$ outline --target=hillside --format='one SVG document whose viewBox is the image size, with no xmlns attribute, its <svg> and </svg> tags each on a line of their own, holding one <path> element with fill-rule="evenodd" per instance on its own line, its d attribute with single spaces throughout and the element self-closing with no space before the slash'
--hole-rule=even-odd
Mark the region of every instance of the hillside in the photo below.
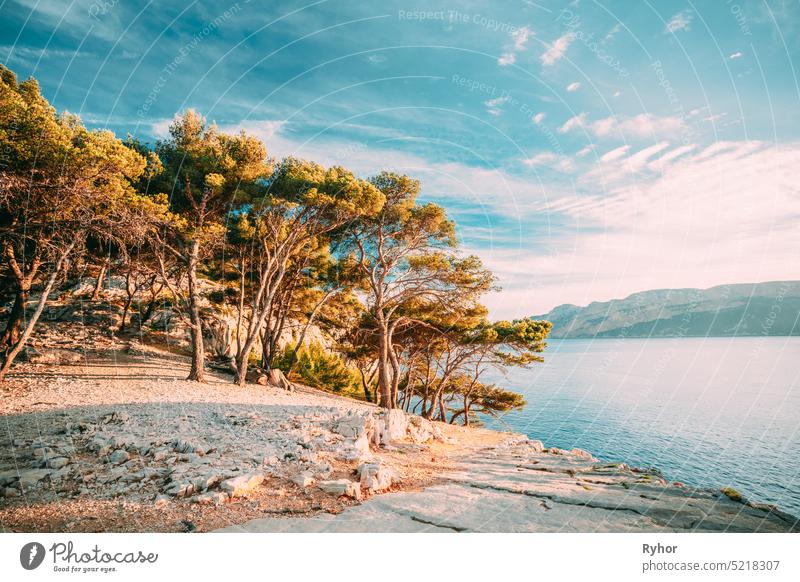
<svg viewBox="0 0 800 582">
<path fill-rule="evenodd" d="M 552 338 L 632 337 L 765 336 L 800 335 L 800 281 L 773 282 L 723 285 L 705 289 L 668 289 L 639 292 L 622 299 L 603 302 L 594 302 L 584 307 L 567 304 L 558 306 L 548 313 L 533 317 L 553 322 Z"/>
</svg>

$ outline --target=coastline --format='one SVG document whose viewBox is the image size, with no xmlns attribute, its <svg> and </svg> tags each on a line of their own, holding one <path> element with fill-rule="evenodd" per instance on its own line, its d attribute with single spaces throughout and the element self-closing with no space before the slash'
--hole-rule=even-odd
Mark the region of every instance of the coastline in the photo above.
<svg viewBox="0 0 800 582">
<path fill-rule="evenodd" d="M 3 491 L 0 521 L 4 531 L 687 531 L 798 531 L 798 520 L 769 505 L 732 498 L 716 491 L 669 483 L 656 471 L 633 468 L 623 463 L 598 463 L 587 451 L 550 449 L 523 435 L 434 423 L 398 412 L 387 413 L 373 405 L 303 387 L 294 392 L 254 385 L 238 388 L 216 374 L 206 386 L 184 381 L 185 359 L 149 347 L 129 354 L 117 351 L 91 356 L 81 363 L 61 366 L 23 365 L 19 369 L 0 409 L 6 426 L 0 469 Z"/>
</svg>

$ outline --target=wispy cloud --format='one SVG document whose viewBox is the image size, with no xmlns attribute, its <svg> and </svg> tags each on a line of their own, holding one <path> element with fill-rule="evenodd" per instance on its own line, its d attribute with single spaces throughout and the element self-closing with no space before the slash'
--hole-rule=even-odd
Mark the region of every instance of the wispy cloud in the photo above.
<svg viewBox="0 0 800 582">
<path fill-rule="evenodd" d="M 499 116 L 502 112 L 502 106 L 510 99 L 506 96 L 499 97 L 487 100 L 483 103 L 487 106 L 487 112 L 495 116 Z"/>
<path fill-rule="evenodd" d="M 574 92 L 578 90 L 580 88 L 581 84 L 580 82 L 574 82 L 569 84 L 565 89 L 569 92 Z"/>
<path fill-rule="evenodd" d="M 615 173 L 616 182 L 606 194 L 565 194 L 545 204 L 541 209 L 551 217 L 572 217 L 576 230 L 557 233 L 547 240 L 547 252 L 534 248 L 493 253 L 497 266 L 506 272 L 505 278 L 514 282 L 513 273 L 535 273 L 543 285 L 536 288 L 520 284 L 494 300 L 493 308 L 505 317 L 524 312 L 545 312 L 557 304 L 569 302 L 580 304 L 623 296 L 639 290 L 668 287 L 704 287 L 729 282 L 786 279 L 786 262 L 792 255 L 785 250 L 800 248 L 800 233 L 795 226 L 800 214 L 800 185 L 795 178 L 795 168 L 800 167 L 800 143 L 776 146 L 758 142 L 728 142 L 712 145 L 690 156 L 695 146 L 681 146 L 672 150 L 662 142 L 633 153 L 616 148 L 614 166 L 647 166 L 658 170 L 648 176 L 639 174 L 633 179 Z M 516 293 L 517 305 L 509 301 L 510 293 Z"/>
<path fill-rule="evenodd" d="M 689 10 L 684 10 L 674 15 L 667 23 L 665 28 L 665 32 L 673 34 L 679 31 L 690 29 L 690 24 L 693 18 L 693 13 Z"/>
<path fill-rule="evenodd" d="M 590 122 L 588 118 L 588 114 L 584 112 L 567 120 L 559 129 L 559 133 L 566 133 L 578 129 L 582 129 L 591 133 L 598 138 L 605 138 L 615 136 L 626 138 L 643 138 L 663 136 L 674 136 L 680 134 L 684 128 L 684 123 L 679 117 L 671 116 L 659 117 L 649 113 L 639 114 L 631 117 L 613 116 Z"/>
<path fill-rule="evenodd" d="M 552 66 L 562 58 L 566 52 L 568 48 L 575 38 L 575 33 L 569 32 L 559 38 L 549 46 L 549 48 L 541 55 L 540 59 L 543 65 L 548 66 Z"/>
<path fill-rule="evenodd" d="M 503 53 L 498 59 L 498 65 L 503 66 L 513 65 L 516 61 L 516 57 L 514 53 Z"/>
<path fill-rule="evenodd" d="M 511 65 L 515 63 L 517 54 L 526 50 L 529 38 L 535 34 L 533 32 L 529 27 L 525 26 L 511 32 L 510 34 L 512 42 L 507 51 L 502 54 L 498 59 L 498 65 L 503 66 Z"/>
</svg>

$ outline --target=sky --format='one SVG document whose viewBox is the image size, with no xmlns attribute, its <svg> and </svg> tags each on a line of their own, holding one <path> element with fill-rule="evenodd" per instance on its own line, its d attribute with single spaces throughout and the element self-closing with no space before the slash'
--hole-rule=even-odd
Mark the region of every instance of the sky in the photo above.
<svg viewBox="0 0 800 582">
<path fill-rule="evenodd" d="M 21 78 L 36 77 L 55 108 L 79 114 L 89 127 L 111 129 L 121 137 L 129 133 L 151 143 L 165 136 L 174 114 L 193 107 L 225 130 L 243 129 L 264 139 L 270 156 L 292 155 L 347 167 L 365 177 L 386 169 L 406 173 L 422 180 L 421 200 L 441 203 L 456 222 L 464 251 L 476 254 L 497 274 L 502 291 L 485 298 L 494 317 L 513 318 L 545 313 L 561 303 L 584 305 L 649 289 L 705 287 L 729 283 L 800 279 L 800 80 L 800 4 L 799 0 L 631 1 L 389 1 L 362 3 L 341 0 L 247 1 L 0 0 L 0 59 Z"/>
</svg>

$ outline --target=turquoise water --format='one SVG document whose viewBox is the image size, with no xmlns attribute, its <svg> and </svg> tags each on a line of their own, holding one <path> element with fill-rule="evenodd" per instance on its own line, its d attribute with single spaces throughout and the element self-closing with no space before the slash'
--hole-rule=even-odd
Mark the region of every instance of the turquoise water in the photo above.
<svg viewBox="0 0 800 582">
<path fill-rule="evenodd" d="M 546 362 L 528 370 L 512 370 L 504 377 L 495 372 L 490 380 L 525 394 L 529 406 L 486 424 L 491 428 L 511 429 L 541 440 L 548 446 L 586 449 L 605 461 L 623 461 L 638 467 L 659 467 L 668 479 L 693 485 L 715 487 L 732 486 L 754 500 L 775 503 L 790 513 L 800 516 L 800 338 L 716 338 L 553 340 L 545 353 Z"/>
</svg>

